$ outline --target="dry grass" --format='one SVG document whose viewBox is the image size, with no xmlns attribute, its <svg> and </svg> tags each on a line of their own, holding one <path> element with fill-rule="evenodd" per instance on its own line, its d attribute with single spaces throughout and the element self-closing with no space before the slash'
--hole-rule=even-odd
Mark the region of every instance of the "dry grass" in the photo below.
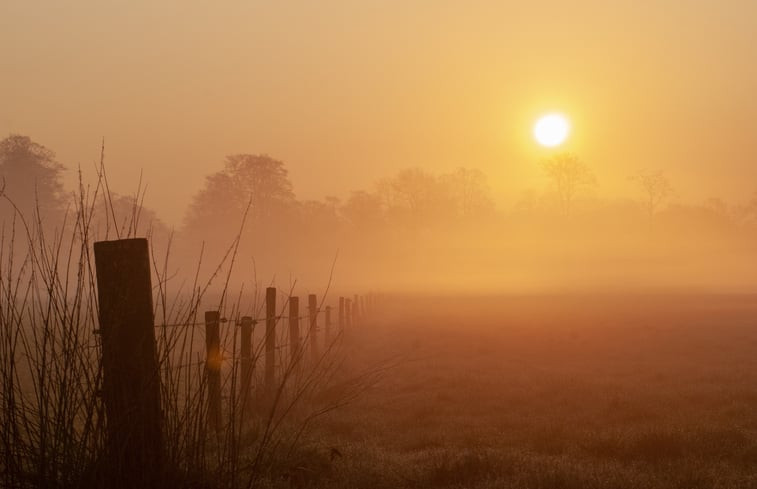
<svg viewBox="0 0 757 489">
<path fill-rule="evenodd" d="M 187 291 L 172 286 L 167 264 L 171 252 L 152 257 L 155 316 L 165 452 L 158 469 L 126 474 L 122 449 L 106 450 L 106 417 L 102 396 L 102 346 L 99 335 L 98 306 L 92 245 L 97 240 L 114 238 L 110 230 L 121 229 L 115 237 L 133 237 L 137 232 L 138 209 L 136 203 L 131 216 L 117 216 L 112 205 L 103 173 L 95 189 L 81 189 L 68 221 L 51 231 L 37 212 L 25 218 L 12 201 L 0 193 L 0 203 L 11 207 L 15 221 L 0 223 L 0 487 L 173 487 L 244 488 L 264 486 L 271 480 L 291 479 L 291 468 L 301 465 L 303 447 L 310 429 L 320 417 L 348 402 L 374 381 L 380 370 L 345 370 L 339 333 L 314 356 L 304 355 L 309 336 L 306 320 L 301 320 L 302 345 L 277 352 L 275 384 L 263 386 L 262 371 L 264 344 L 259 334 L 253 337 L 251 399 L 246 405 L 240 394 L 240 331 L 236 326 L 244 311 L 251 310 L 261 318 L 259 284 L 250 292 L 231 295 L 229 284 L 239 244 L 239 236 L 230 244 L 226 258 L 208 278 L 195 274 Z M 208 378 L 204 375 L 205 357 L 204 332 L 199 318 L 208 308 L 229 319 L 222 328 L 220 368 L 222 401 L 221 420 L 214 429 L 208 421 Z M 279 290 L 280 305 L 272 314 L 284 317 L 292 290 Z M 104 230 L 95 230 L 97 205 L 107 208 Z M 279 347 L 285 342 L 285 328 L 278 324 Z M 212 281 L 221 282 L 224 286 L 211 288 Z M 123 482 L 124 475 L 131 477 L 130 483 Z"/>
<path fill-rule="evenodd" d="M 672 488 L 757 487 L 757 302 L 749 296 L 668 295 L 602 295 L 594 297 L 420 298 L 393 301 L 394 305 L 379 322 L 361 333 L 362 350 L 354 356 L 367 362 L 392 352 L 404 358 L 381 385 L 322 428 L 320 450 L 335 445 L 343 454 L 312 484 L 324 487 L 351 487 Z"/>
</svg>

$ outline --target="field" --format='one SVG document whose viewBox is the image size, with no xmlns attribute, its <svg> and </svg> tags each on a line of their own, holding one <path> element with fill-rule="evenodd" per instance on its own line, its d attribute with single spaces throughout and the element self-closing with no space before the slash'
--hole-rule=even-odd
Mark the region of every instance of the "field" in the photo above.
<svg viewBox="0 0 757 489">
<path fill-rule="evenodd" d="M 677 295 L 606 295 L 521 297 L 424 297 L 387 299 L 382 312 L 350 337 L 354 368 L 390 362 L 381 381 L 352 404 L 335 412 L 317 426 L 313 444 L 303 448 L 298 464 L 291 466 L 282 484 L 298 487 L 386 488 L 468 487 L 475 488 L 757 488 L 757 299 L 749 296 Z"/>
</svg>

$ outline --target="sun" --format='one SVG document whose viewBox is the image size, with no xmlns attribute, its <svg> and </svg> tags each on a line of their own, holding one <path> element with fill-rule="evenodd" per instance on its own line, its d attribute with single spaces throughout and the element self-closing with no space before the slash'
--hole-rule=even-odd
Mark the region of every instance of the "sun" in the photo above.
<svg viewBox="0 0 757 489">
<path fill-rule="evenodd" d="M 533 129 L 533 134 L 536 141 L 541 145 L 547 147 L 556 147 L 566 141 L 570 131 L 570 124 L 568 120 L 564 115 L 556 113 L 552 113 L 540 117 L 536 122 Z"/>
</svg>

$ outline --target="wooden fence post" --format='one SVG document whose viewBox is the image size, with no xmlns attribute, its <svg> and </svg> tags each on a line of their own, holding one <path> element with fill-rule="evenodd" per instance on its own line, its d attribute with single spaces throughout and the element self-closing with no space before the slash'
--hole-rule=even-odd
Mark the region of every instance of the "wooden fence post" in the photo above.
<svg viewBox="0 0 757 489">
<path fill-rule="evenodd" d="M 344 332 L 344 326 L 345 302 L 344 297 L 340 296 L 338 303 L 338 326 L 339 332 Z"/>
<path fill-rule="evenodd" d="M 266 290 L 266 321 L 265 344 L 266 348 L 265 367 L 265 389 L 268 394 L 272 394 L 275 389 L 274 383 L 275 377 L 275 363 L 276 341 L 275 329 L 276 323 L 276 288 L 269 286 Z"/>
<path fill-rule="evenodd" d="M 325 349 L 328 349 L 330 347 L 331 339 L 331 306 L 325 306 L 325 320 L 324 318 L 325 325 Z"/>
<path fill-rule="evenodd" d="M 311 356 L 311 360 L 314 364 L 317 360 L 318 356 L 317 333 L 317 316 L 318 312 L 317 296 L 314 294 L 310 294 L 308 298 L 309 306 L 309 316 L 310 322 L 309 333 Z"/>
<path fill-rule="evenodd" d="M 106 449 L 114 484 L 121 487 L 141 487 L 155 484 L 161 474 L 165 453 L 161 422 L 160 381 L 154 326 L 149 252 L 147 239 L 127 239 L 123 240 L 96 242 L 94 248 L 99 306 L 100 332 L 102 336 L 103 397 L 106 413 L 107 431 Z"/>
<path fill-rule="evenodd" d="M 345 326 L 349 328 L 352 326 L 352 313 L 351 311 L 352 303 L 351 299 L 347 298 L 346 300 L 345 298 Z"/>
<path fill-rule="evenodd" d="M 241 317 L 241 345 L 240 349 L 241 363 L 241 392 L 240 396 L 242 404 L 242 418 L 249 408 L 250 402 L 250 392 L 252 380 L 253 367 L 252 354 L 252 335 L 253 319 L 248 316 Z"/>
<path fill-rule="evenodd" d="M 205 373 L 207 382 L 208 396 L 208 419 L 211 426 L 216 432 L 220 429 L 221 419 L 221 383 L 220 374 L 222 359 L 220 348 L 220 315 L 218 311 L 205 311 L 206 354 Z"/>
<path fill-rule="evenodd" d="M 358 295 L 354 295 L 354 299 L 352 304 L 353 322 L 353 326 L 355 326 L 359 324 L 361 318 L 360 317 L 360 312 L 359 299 Z"/>
<path fill-rule="evenodd" d="M 289 318 L 289 342 L 290 362 L 294 362 L 299 363 L 300 349 L 300 339 L 299 316 L 299 297 L 290 297 L 289 302 L 289 310 L 288 314 Z"/>
</svg>

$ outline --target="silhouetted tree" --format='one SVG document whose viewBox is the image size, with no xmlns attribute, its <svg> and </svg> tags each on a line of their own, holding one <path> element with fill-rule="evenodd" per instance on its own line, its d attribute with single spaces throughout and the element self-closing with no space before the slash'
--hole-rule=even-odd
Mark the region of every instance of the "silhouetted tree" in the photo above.
<svg viewBox="0 0 757 489">
<path fill-rule="evenodd" d="M 544 172 L 551 180 L 557 194 L 562 213 L 567 216 L 571 213 L 574 200 L 580 191 L 592 187 L 596 185 L 596 179 L 593 173 L 576 155 L 568 153 L 560 153 L 546 160 L 542 161 L 541 165 Z"/>
<path fill-rule="evenodd" d="M 61 181 L 63 166 L 55 160 L 55 154 L 47 148 L 33 141 L 29 137 L 20 135 L 11 135 L 0 142 L 0 186 L 4 186 L 4 192 L 23 213 L 28 217 L 38 210 L 42 218 L 59 215 L 64 199 L 63 187 Z"/>
<path fill-rule="evenodd" d="M 337 208 L 333 202 L 327 201 L 308 200 L 297 204 L 298 212 L 302 222 L 302 225 L 307 227 L 317 234 L 328 234 L 327 230 L 332 229 L 338 224 Z"/>
<path fill-rule="evenodd" d="M 662 171 L 650 172 L 641 171 L 630 179 L 634 180 L 639 185 L 645 194 L 646 198 L 646 209 L 650 220 L 662 204 L 673 195 L 673 188 L 667 177 Z"/>
<path fill-rule="evenodd" d="M 360 228 L 375 228 L 377 224 L 381 223 L 384 218 L 384 205 L 381 198 L 378 194 L 364 191 L 354 191 L 340 209 L 342 214 L 353 226 Z"/>
<path fill-rule="evenodd" d="M 757 221 L 757 192 L 755 192 L 746 203 L 743 203 L 737 206 L 735 210 L 735 215 L 741 220 L 745 222 L 752 222 Z"/>
<path fill-rule="evenodd" d="M 206 179 L 205 186 L 194 198 L 189 208 L 185 224 L 190 231 L 211 231 L 220 225 L 229 226 L 236 224 L 250 203 L 249 220 L 256 224 L 275 216 L 280 216 L 292 207 L 295 201 L 291 183 L 283 163 L 266 155 L 239 154 L 227 156 L 223 170 L 210 175 Z"/>
<path fill-rule="evenodd" d="M 122 237 L 149 237 L 153 242 L 153 247 L 157 244 L 163 245 L 171 233 L 170 228 L 160 219 L 155 211 L 149 208 L 145 207 L 141 197 L 119 195 L 112 192 L 104 205 L 95 207 L 95 213 L 92 220 L 92 225 L 98 239 L 104 239 L 106 235 L 111 238 L 115 235 Z"/>
<path fill-rule="evenodd" d="M 404 221 L 414 227 L 430 223 L 444 217 L 453 216 L 455 204 L 454 199 L 444 181 L 434 175 L 419 168 L 401 170 L 395 177 L 380 181 L 378 185 L 379 193 L 383 198 L 387 211 L 388 216 Z"/>
<path fill-rule="evenodd" d="M 338 216 L 338 210 L 341 204 L 341 200 L 337 197 L 333 196 L 327 196 L 324 198 L 324 202 L 330 209 L 334 216 Z"/>
<path fill-rule="evenodd" d="M 494 206 L 487 183 L 485 174 L 480 170 L 460 167 L 450 174 L 442 175 L 441 179 L 447 186 L 449 191 L 456 204 L 457 210 L 461 218 L 468 218 L 487 213 L 493 210 Z"/>
</svg>

